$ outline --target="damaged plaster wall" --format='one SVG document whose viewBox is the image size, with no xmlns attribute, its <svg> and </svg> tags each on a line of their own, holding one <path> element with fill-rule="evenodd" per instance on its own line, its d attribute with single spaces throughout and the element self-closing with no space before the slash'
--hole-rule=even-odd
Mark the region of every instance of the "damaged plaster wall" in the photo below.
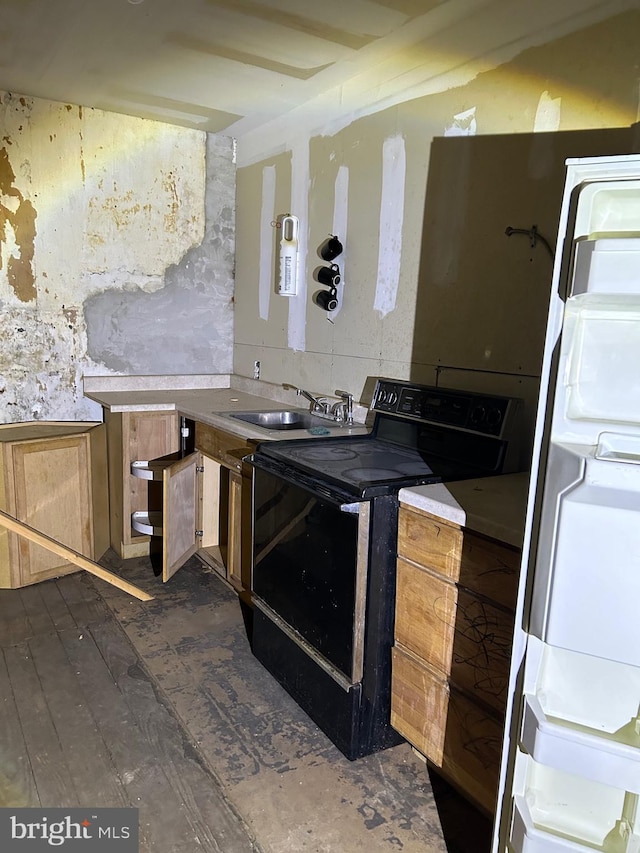
<svg viewBox="0 0 640 853">
<path fill-rule="evenodd" d="M 232 140 L 152 121 L 2 93 L 0 105 L 0 306 L 3 321 L 0 339 L 0 423 L 39 419 L 100 419 L 100 408 L 82 396 L 82 374 L 229 373 L 232 358 L 233 316 L 235 163 Z"/>
<path fill-rule="evenodd" d="M 640 12 L 636 9 L 570 31 L 568 24 L 516 52 L 501 63 L 464 63 L 465 43 L 457 39 L 459 84 L 447 79 L 439 91 L 429 74 L 430 52 L 424 54 L 425 95 L 414 85 L 405 101 L 367 115 L 365 100 L 329 127 L 318 127 L 319 110 L 308 109 L 306 197 L 295 193 L 303 127 L 297 116 L 294 158 L 291 129 L 283 122 L 266 137 L 260 154 L 260 139 L 239 139 L 236 299 L 235 372 L 250 377 L 254 360 L 260 359 L 262 379 L 273 382 L 285 381 L 324 395 L 343 387 L 366 400 L 367 378 L 379 375 L 525 397 L 531 419 L 537 390 L 552 266 L 544 247 L 532 252 L 526 240 L 505 238 L 506 225 L 529 228 L 533 222 L 555 244 L 566 157 L 625 152 L 633 142 L 632 126 L 638 115 L 638 39 Z M 299 216 L 308 249 L 300 264 L 306 287 L 303 308 L 297 315 L 273 289 L 277 266 L 277 236 L 275 232 L 270 300 L 258 293 L 260 265 L 270 253 L 259 251 L 265 170 L 274 170 L 268 219 L 288 211 Z M 312 301 L 320 259 L 317 250 L 333 227 L 336 179 L 341 169 L 346 173 L 348 239 L 338 260 L 344 284 L 340 314 L 328 315 Z M 389 252 L 398 278 L 380 299 L 380 271 Z M 476 150 L 491 164 L 492 183 L 480 180 L 483 163 Z M 467 28 L 469 58 L 478 55 L 472 27 Z M 322 109 L 337 112 L 341 91 L 334 102 L 325 96 Z M 293 332 L 287 325 L 301 316 L 304 327 Z M 304 347 L 291 347 L 291 340 L 304 341 Z M 447 180 L 438 179 L 439 163 Z"/>
</svg>

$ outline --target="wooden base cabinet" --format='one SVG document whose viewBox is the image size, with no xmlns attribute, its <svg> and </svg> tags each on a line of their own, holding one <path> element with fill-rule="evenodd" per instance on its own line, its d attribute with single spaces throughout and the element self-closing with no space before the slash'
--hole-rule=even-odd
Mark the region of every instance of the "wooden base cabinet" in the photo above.
<svg viewBox="0 0 640 853">
<path fill-rule="evenodd" d="M 472 694 L 465 693 L 431 669 L 416 657 L 396 646 L 393 650 L 393 688 L 392 725 L 440 770 L 445 777 L 487 812 L 492 812 L 495 808 L 504 722 L 501 717 L 473 700 Z"/>
<path fill-rule="evenodd" d="M 395 631 L 392 665 L 392 725 L 468 797 L 490 814 L 495 810 L 520 558 L 520 550 L 477 534 L 412 507 L 401 505 L 399 519 Z"/>
<path fill-rule="evenodd" d="M 75 422 L 43 422 L 0 425 L 0 506 L 5 512 L 90 559 L 98 560 L 109 546 L 106 432 L 103 424 Z M 77 567 L 47 550 L 0 526 L 0 588 L 16 588 L 76 571 Z"/>
<path fill-rule="evenodd" d="M 199 422 L 195 426 L 195 445 L 217 475 L 207 477 L 207 464 L 205 468 L 204 496 L 209 495 L 208 499 L 203 499 L 203 511 L 202 519 L 203 541 L 198 556 L 210 565 L 238 591 L 249 591 L 251 584 L 250 570 L 251 564 L 251 503 L 252 481 L 251 468 L 241 460 L 253 451 L 255 443 Z"/>
<path fill-rule="evenodd" d="M 145 509 L 133 510 L 131 518 L 131 528 L 147 537 L 152 562 L 165 583 L 194 553 L 239 591 L 248 591 L 250 587 L 251 473 L 241 458 L 251 452 L 252 446 L 244 440 L 223 431 L 198 423 L 195 427 L 195 451 L 182 457 L 178 451 L 149 461 L 137 460 L 130 468 L 131 478 L 145 484 Z"/>
</svg>

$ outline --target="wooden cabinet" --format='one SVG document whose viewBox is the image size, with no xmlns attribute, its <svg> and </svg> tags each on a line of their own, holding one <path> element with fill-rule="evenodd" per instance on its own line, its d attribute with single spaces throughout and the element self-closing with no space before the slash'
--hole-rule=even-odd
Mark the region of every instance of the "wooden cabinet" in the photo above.
<svg viewBox="0 0 640 853">
<path fill-rule="evenodd" d="M 251 468 L 242 462 L 243 457 L 251 453 L 255 443 L 197 421 L 195 428 L 195 445 L 202 455 L 204 472 L 202 528 L 203 534 L 202 546 L 198 555 L 211 566 L 239 591 L 250 590 L 251 544 Z"/>
<path fill-rule="evenodd" d="M 98 560 L 109 546 L 106 434 L 104 424 L 73 422 L 34 422 L 0 426 L 0 507 L 14 517 L 90 559 Z M 75 571 L 77 567 L 47 550 L 0 526 L 0 588 L 16 588 Z"/>
<path fill-rule="evenodd" d="M 150 537 L 132 530 L 131 517 L 134 512 L 147 510 L 149 499 L 147 481 L 131 476 L 131 464 L 136 461 L 148 461 L 178 451 L 179 447 L 178 413 L 174 411 L 165 412 L 147 411 L 113 412 L 105 410 L 108 444 L 111 546 L 122 559 L 148 554 L 150 549 Z"/>
<path fill-rule="evenodd" d="M 166 582 L 190 556 L 195 554 L 239 591 L 250 590 L 251 540 L 251 470 L 241 459 L 252 451 L 253 444 L 232 434 L 201 423 L 195 423 L 195 451 L 184 456 L 177 450 L 152 455 L 153 447 L 162 450 L 179 442 L 177 414 L 170 421 L 164 413 L 126 413 L 126 417 L 109 420 L 109 429 L 114 428 L 108 444 L 113 456 L 111 473 L 117 487 L 112 493 L 112 543 L 121 540 L 121 556 L 149 553 L 155 568 Z M 124 466 L 131 484 L 124 484 Z M 121 462 L 115 457 L 119 449 L 123 456 Z"/>
<path fill-rule="evenodd" d="M 486 811 L 493 812 L 495 808 L 520 559 L 520 550 L 469 531 L 415 508 L 401 505 L 399 516 L 395 635 L 392 657 L 392 725 L 450 780 Z"/>
</svg>

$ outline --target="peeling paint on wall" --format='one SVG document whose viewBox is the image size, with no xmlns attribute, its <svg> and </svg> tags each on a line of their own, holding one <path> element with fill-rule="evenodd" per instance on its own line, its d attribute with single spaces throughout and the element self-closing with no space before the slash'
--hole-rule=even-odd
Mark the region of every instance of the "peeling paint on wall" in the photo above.
<svg viewBox="0 0 640 853">
<path fill-rule="evenodd" d="M 202 243 L 186 252 L 179 262 L 168 267 L 153 292 L 133 283 L 129 275 L 127 285 L 107 288 L 84 301 L 84 312 L 87 328 L 87 347 L 90 358 L 116 372 L 128 374 L 150 374 L 226 373 L 232 371 L 233 317 L 233 271 L 235 230 L 233 145 L 229 138 L 210 136 L 207 143 L 207 177 L 205 194 L 206 226 Z M 163 187 L 171 199 L 175 190 L 174 177 L 170 171 L 163 180 Z M 173 214 L 164 222 L 170 232 L 176 220 Z"/>
<path fill-rule="evenodd" d="M 232 139 L 136 118 L 0 93 L 0 133 L 4 146 L 0 153 L 0 305 L 5 333 L 0 338 L 0 423 L 44 418 L 73 419 L 100 418 L 100 408 L 82 396 L 82 375 L 113 372 L 164 373 L 229 372 L 232 363 L 235 224 L 235 170 Z"/>
<path fill-rule="evenodd" d="M 534 124 L 534 132 L 548 132 L 557 131 L 560 127 L 562 98 L 552 98 L 546 89 L 541 95 L 538 104 Z"/>
<path fill-rule="evenodd" d="M 259 318 L 267 321 L 269 314 L 270 296 L 273 288 L 274 260 L 274 237 L 272 224 L 275 219 L 275 204 L 276 172 L 275 165 L 264 166 L 262 173 L 262 184 L 260 230 L 260 260 L 258 293 L 259 303 Z"/>
<path fill-rule="evenodd" d="M 453 116 L 453 123 L 445 128 L 444 136 L 464 136 L 475 135 L 477 131 L 476 107 L 471 108 Z"/>
<path fill-rule="evenodd" d="M 395 308 L 399 283 L 402 249 L 402 230 L 404 214 L 404 195 L 406 164 L 404 138 L 398 135 L 386 139 L 383 144 L 382 161 L 382 195 L 380 215 L 377 283 L 373 308 L 384 317 Z"/>
<path fill-rule="evenodd" d="M 3 146 L 0 150 L 0 271 L 4 264 L 3 256 L 6 248 L 7 279 L 17 298 L 22 302 L 28 302 L 36 298 L 35 279 L 33 267 L 34 245 L 36 233 L 35 222 L 37 214 L 32 204 L 15 185 L 15 175 L 11 165 L 7 149 Z"/>
</svg>

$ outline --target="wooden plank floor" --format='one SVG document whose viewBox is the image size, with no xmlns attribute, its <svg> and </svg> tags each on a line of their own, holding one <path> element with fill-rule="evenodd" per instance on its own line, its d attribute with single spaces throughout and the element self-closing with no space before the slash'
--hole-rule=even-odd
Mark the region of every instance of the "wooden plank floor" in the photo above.
<svg viewBox="0 0 640 853">
<path fill-rule="evenodd" d="M 252 656 L 249 644 L 250 616 L 231 589 L 194 557 L 166 585 L 154 576 L 147 558 L 122 561 L 109 551 L 101 563 L 156 596 L 144 604 L 83 572 L 18 591 L 0 591 L 0 751 L 0 805 L 134 805 L 140 809 L 141 851 L 156 853 L 195 851 L 290 853 L 369 853 L 392 850 L 407 853 L 488 853 L 491 823 L 429 771 L 406 744 L 350 763 Z"/>
<path fill-rule="evenodd" d="M 19 590 L 0 590 L 0 806 L 134 806 L 140 810 L 140 851 L 176 853 L 198 850 L 214 853 L 243 853 L 257 849 L 242 820 L 227 801 L 220 786 L 189 741 L 184 728 L 158 690 L 144 664 L 88 576 L 80 573 Z"/>
</svg>

